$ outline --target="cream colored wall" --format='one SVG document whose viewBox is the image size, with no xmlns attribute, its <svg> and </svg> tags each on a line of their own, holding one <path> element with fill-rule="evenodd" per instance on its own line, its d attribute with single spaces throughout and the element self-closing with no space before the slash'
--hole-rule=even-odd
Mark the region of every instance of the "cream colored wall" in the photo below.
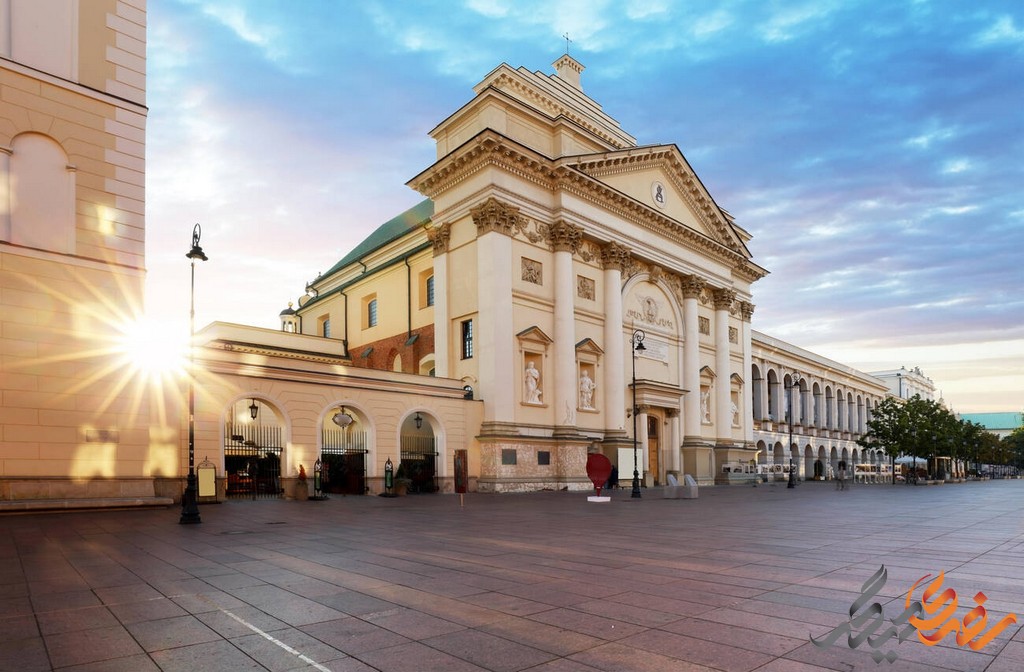
<svg viewBox="0 0 1024 672">
<path fill-rule="evenodd" d="M 223 349 L 214 338 L 236 340 L 242 334 L 246 343 L 270 343 L 289 350 L 303 350 L 306 346 L 305 337 L 249 327 L 219 323 L 199 334 L 205 345 L 197 351 L 197 362 L 204 373 L 198 380 L 196 423 L 196 462 L 208 456 L 218 467 L 218 474 L 223 475 L 224 426 L 239 403 L 255 399 L 261 407 L 261 420 L 267 423 L 272 415 L 284 430 L 283 477 L 295 476 L 301 463 L 309 473 L 320 452 L 322 427 L 342 404 L 368 433 L 367 478 L 381 478 L 387 458 L 398 463 L 401 422 L 419 411 L 439 441 L 439 477 L 452 478 L 454 450 L 468 449 L 470 476 L 479 476 L 479 450 L 475 440 L 482 416 L 482 403 L 463 399 L 462 381 L 380 371 L 369 382 L 363 370 L 309 360 L 278 357 L 271 353 Z M 187 434 L 178 404 L 169 404 L 162 409 L 171 417 L 178 418 L 182 437 L 177 451 L 182 461 L 187 460 Z"/>
<path fill-rule="evenodd" d="M 139 318 L 143 305 L 145 108 L 141 106 L 144 81 L 136 77 L 134 93 L 125 91 L 117 74 L 94 80 L 84 76 L 123 50 L 136 54 L 135 70 L 145 72 L 144 2 L 44 3 L 18 0 L 0 3 L 0 11 L 15 29 L 24 17 L 60 22 L 77 15 L 81 22 L 67 40 L 67 30 L 58 24 L 45 40 L 28 43 L 33 33 L 18 31 L 17 40 L 6 45 L 11 61 L 0 61 L 0 158 L 18 159 L 8 154 L 19 134 L 40 133 L 59 145 L 66 154 L 74 191 L 72 249 L 39 249 L 0 243 L 0 476 L 73 478 L 83 480 L 149 476 L 161 467 L 150 450 L 151 435 L 167 437 L 166 427 L 151 415 L 146 381 L 114 347 L 125 322 Z M 0 190 L 16 201 L 20 186 L 11 184 L 6 161 L 0 161 Z M 65 44 L 54 51 L 47 51 L 56 35 L 65 35 Z M 0 228 L 8 237 L 19 224 L 17 218 Z M 89 22 L 100 21 L 112 27 L 94 33 Z M 84 86 L 61 78 L 76 71 Z M 123 38 L 132 33 L 136 43 L 125 47 Z M 53 75 L 24 66 L 54 68 Z M 77 39 L 78 51 L 65 49 Z M 64 11 L 77 4 L 77 14 Z"/>
</svg>

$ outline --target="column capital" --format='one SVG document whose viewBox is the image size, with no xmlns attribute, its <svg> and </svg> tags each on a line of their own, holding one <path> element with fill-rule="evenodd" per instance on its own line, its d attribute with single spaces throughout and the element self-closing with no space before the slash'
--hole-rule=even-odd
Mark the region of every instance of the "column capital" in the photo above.
<svg viewBox="0 0 1024 672">
<path fill-rule="evenodd" d="M 671 418 L 675 418 L 680 416 L 680 410 L 678 409 L 670 408 L 666 410 L 666 416 L 671 419 Z"/>
<path fill-rule="evenodd" d="M 492 197 L 490 197 L 482 204 L 470 210 L 471 217 L 477 228 L 477 235 L 481 236 L 492 231 L 498 232 L 507 236 L 512 236 L 518 231 L 524 230 L 526 226 L 526 221 L 517 208 Z"/>
<path fill-rule="evenodd" d="M 447 252 L 450 238 L 451 228 L 451 223 L 445 223 L 438 226 L 432 227 L 427 230 L 428 239 L 431 243 L 433 248 L 433 256 L 438 256 Z"/>
<path fill-rule="evenodd" d="M 620 272 L 625 273 L 630 262 L 631 256 L 629 249 L 613 241 L 605 244 L 601 247 L 601 258 L 604 268 L 613 270 L 617 268 Z"/>
<path fill-rule="evenodd" d="M 682 275 L 680 281 L 680 285 L 684 298 L 695 298 L 699 299 L 701 294 L 707 283 L 703 278 L 693 275 Z"/>
<path fill-rule="evenodd" d="M 740 305 L 740 310 L 744 321 L 750 321 L 754 312 L 755 306 L 751 302 L 741 301 L 739 305 Z"/>
<path fill-rule="evenodd" d="M 726 288 L 719 288 L 712 291 L 715 310 L 731 310 L 736 299 L 736 293 L 734 290 Z"/>
<path fill-rule="evenodd" d="M 578 251 L 583 240 L 583 228 L 567 223 L 565 220 L 559 219 L 547 228 L 547 239 L 556 252 L 561 251 L 567 251 L 574 254 Z"/>
</svg>

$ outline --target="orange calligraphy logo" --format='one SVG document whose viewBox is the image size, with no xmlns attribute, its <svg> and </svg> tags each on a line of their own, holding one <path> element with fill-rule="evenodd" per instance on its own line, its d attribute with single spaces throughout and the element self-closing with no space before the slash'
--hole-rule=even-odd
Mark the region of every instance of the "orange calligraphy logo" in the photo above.
<svg viewBox="0 0 1024 672">
<path fill-rule="evenodd" d="M 927 646 L 933 646 L 950 634 L 954 634 L 958 646 L 967 646 L 976 651 L 983 648 L 1008 626 L 1017 622 L 1016 614 L 1008 614 L 986 631 L 988 615 L 983 605 L 989 598 L 980 590 L 974 597 L 975 606 L 960 621 L 957 617 L 958 599 L 955 591 L 950 588 L 943 590 L 944 570 L 924 590 L 920 600 L 913 599 L 914 591 L 930 574 L 918 579 L 907 594 L 903 612 L 887 620 L 880 602 L 872 600 L 880 592 L 887 580 L 887 571 L 884 565 L 862 585 L 861 593 L 850 606 L 848 620 L 819 638 L 810 637 L 810 641 L 819 648 L 828 648 L 845 636 L 847 644 L 852 650 L 865 644 L 872 649 L 871 655 L 877 664 L 884 660 L 892 664 L 898 657 L 894 650 L 883 651 L 882 647 L 890 643 L 898 645 L 917 633 L 919 639 Z"/>
<path fill-rule="evenodd" d="M 983 605 L 989 598 L 980 590 L 973 598 L 976 606 L 969 611 L 960 622 L 956 617 L 956 611 L 958 607 L 958 598 L 955 591 L 949 588 L 940 593 L 944 579 L 944 570 L 936 578 L 923 592 L 920 602 L 923 614 L 910 617 L 909 623 L 917 628 L 919 638 L 926 646 L 933 646 L 950 634 L 955 633 L 956 642 L 958 646 L 968 645 L 972 650 L 979 651 L 1008 626 L 1017 622 L 1016 615 L 1011 613 L 1004 617 L 986 632 L 982 633 L 987 624 L 987 612 Z M 910 605 L 914 591 L 920 583 L 932 575 L 928 574 L 922 577 L 915 582 L 908 593 L 905 604 Z M 935 632 L 925 633 L 931 629 Z"/>
</svg>

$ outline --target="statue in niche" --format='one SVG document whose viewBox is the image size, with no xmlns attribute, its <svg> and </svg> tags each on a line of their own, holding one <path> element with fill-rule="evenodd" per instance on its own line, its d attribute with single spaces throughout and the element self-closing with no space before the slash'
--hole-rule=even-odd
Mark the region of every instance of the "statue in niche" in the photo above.
<svg viewBox="0 0 1024 672">
<path fill-rule="evenodd" d="M 584 409 L 593 409 L 593 398 L 594 392 L 597 386 L 595 381 L 591 378 L 587 370 L 583 368 L 579 383 L 580 407 Z"/>
<path fill-rule="evenodd" d="M 541 398 L 542 391 L 539 386 L 540 376 L 540 371 L 536 369 L 534 362 L 532 360 L 527 363 L 527 367 L 524 373 L 524 383 L 525 387 L 524 396 L 526 403 L 531 404 L 541 404 Z"/>
<path fill-rule="evenodd" d="M 734 400 L 731 403 L 732 425 L 735 426 L 739 426 L 739 410 L 737 405 Z"/>
<path fill-rule="evenodd" d="M 711 424 L 710 407 L 710 388 L 704 388 L 701 392 L 701 414 L 702 422 L 706 424 Z"/>
</svg>

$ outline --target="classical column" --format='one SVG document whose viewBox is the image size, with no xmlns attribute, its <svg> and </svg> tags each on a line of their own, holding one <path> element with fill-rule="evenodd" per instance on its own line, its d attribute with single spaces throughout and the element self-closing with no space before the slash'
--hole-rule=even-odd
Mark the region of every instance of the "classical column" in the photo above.
<svg viewBox="0 0 1024 672">
<path fill-rule="evenodd" d="M 521 376 L 515 354 L 512 300 L 512 236 L 515 230 L 524 226 L 523 219 L 517 208 L 501 202 L 493 197 L 470 211 L 477 231 L 478 324 L 474 325 L 474 356 L 477 360 L 479 376 L 477 386 L 484 403 L 484 422 L 514 422 L 515 395 Z"/>
<path fill-rule="evenodd" d="M 667 464 L 667 469 L 675 473 L 678 479 L 682 481 L 682 476 L 680 472 L 681 465 L 680 458 L 680 445 L 681 441 L 680 424 L 680 412 L 676 409 L 669 409 L 667 412 L 669 423 L 668 449 L 670 452 L 670 458 Z"/>
<path fill-rule="evenodd" d="M 606 429 L 612 431 L 624 431 L 626 422 L 625 418 L 626 370 L 624 362 L 625 342 L 623 331 L 622 277 L 631 255 L 626 248 L 614 242 L 610 242 L 601 248 L 601 257 L 604 267 L 604 344 L 605 352 L 604 381 Z"/>
<path fill-rule="evenodd" d="M 638 415 L 637 420 L 638 435 L 637 439 L 641 453 L 640 465 L 641 483 L 644 479 L 644 474 L 650 471 L 649 441 L 648 430 L 648 412 L 650 409 L 650 405 L 639 404 L 637 408 Z"/>
<path fill-rule="evenodd" d="M 577 382 L 575 348 L 575 284 L 573 276 L 573 255 L 578 249 L 582 241 L 582 229 L 562 220 L 558 220 L 548 228 L 549 242 L 554 250 L 554 309 L 553 360 L 554 372 L 553 409 L 556 428 L 561 427 L 563 432 L 575 433 L 577 398 Z"/>
<path fill-rule="evenodd" d="M 428 237 L 433 247 L 433 261 L 435 294 L 434 299 L 435 373 L 437 377 L 447 377 L 451 375 L 450 359 L 454 345 L 450 339 L 450 320 L 448 300 L 449 289 L 447 255 L 450 236 L 451 224 L 446 223 L 428 230 Z"/>
<path fill-rule="evenodd" d="M 687 276 L 682 279 L 681 287 L 684 299 L 683 303 L 684 319 L 683 385 L 687 392 L 683 399 L 684 431 L 689 433 L 695 439 L 699 439 L 701 431 L 700 396 L 700 369 L 699 346 L 698 307 L 699 298 L 706 284 L 703 278 L 695 276 Z"/>
<path fill-rule="evenodd" d="M 740 423 L 743 429 L 744 440 L 750 448 L 754 446 L 753 431 L 753 416 L 752 395 L 755 389 L 752 377 L 752 335 L 751 320 L 754 310 L 754 304 L 744 301 L 739 303 L 742 320 L 741 345 L 743 351 L 743 364 L 744 368 L 742 377 L 747 381 L 740 393 Z"/>
<path fill-rule="evenodd" d="M 732 439 L 731 404 L 730 394 L 731 384 L 731 365 L 729 331 L 729 319 L 736 295 L 735 291 L 723 288 L 715 290 L 713 294 L 715 313 L 715 326 L 714 330 L 716 373 L 714 400 L 716 406 L 714 414 L 718 443 L 730 443 Z"/>
</svg>

